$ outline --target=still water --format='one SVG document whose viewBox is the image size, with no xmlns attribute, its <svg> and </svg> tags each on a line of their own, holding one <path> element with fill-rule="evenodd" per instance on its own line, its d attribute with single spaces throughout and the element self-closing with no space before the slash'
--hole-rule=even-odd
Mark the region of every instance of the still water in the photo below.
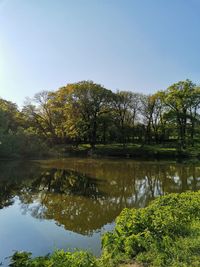
<svg viewBox="0 0 200 267">
<path fill-rule="evenodd" d="M 97 255 L 101 253 L 101 236 L 104 231 L 108 231 L 113 228 L 115 219 L 124 207 L 143 207 L 156 197 L 171 192 L 180 192 L 188 190 L 200 190 L 200 164 L 183 164 L 172 162 L 157 162 L 111 159 L 66 158 L 68 159 L 23 162 L 9 161 L 0 161 L 0 262 L 3 262 L 3 266 L 7 266 L 9 259 L 4 259 L 17 250 L 31 251 L 35 255 L 44 255 L 58 248 L 72 250 L 77 249 L 88 249 Z"/>
</svg>

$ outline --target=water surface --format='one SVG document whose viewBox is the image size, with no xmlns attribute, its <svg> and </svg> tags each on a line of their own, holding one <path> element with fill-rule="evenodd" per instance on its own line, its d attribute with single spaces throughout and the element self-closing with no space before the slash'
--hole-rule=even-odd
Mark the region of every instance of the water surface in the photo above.
<svg viewBox="0 0 200 267">
<path fill-rule="evenodd" d="M 23 162 L 15 161 L 0 161 L 0 262 L 7 266 L 9 260 L 3 260 L 17 250 L 33 251 L 33 255 L 44 255 L 52 251 L 56 248 L 60 248 L 72 250 L 78 248 L 90 250 L 98 256 L 101 250 L 100 237 L 103 232 L 113 229 L 115 219 L 124 207 L 143 207 L 156 197 L 171 192 L 180 192 L 188 190 L 200 190 L 200 164 L 183 164 L 171 162 L 151 162 L 128 160 L 108 159 L 69 158 L 67 159 Z"/>
</svg>

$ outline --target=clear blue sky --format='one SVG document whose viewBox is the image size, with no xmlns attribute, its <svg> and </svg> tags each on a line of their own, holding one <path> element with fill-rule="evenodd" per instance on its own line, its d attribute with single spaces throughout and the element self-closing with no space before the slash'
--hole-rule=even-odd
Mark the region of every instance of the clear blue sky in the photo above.
<svg viewBox="0 0 200 267">
<path fill-rule="evenodd" d="M 0 96 L 21 105 L 26 96 L 32 97 L 35 93 L 44 90 L 54 90 L 70 82 L 75 82 L 88 79 L 102 84 L 109 89 L 130 90 L 147 93 L 152 93 L 159 89 L 164 89 L 172 83 L 188 78 L 198 83 L 200 78 L 200 0 L 0 0 Z"/>
</svg>

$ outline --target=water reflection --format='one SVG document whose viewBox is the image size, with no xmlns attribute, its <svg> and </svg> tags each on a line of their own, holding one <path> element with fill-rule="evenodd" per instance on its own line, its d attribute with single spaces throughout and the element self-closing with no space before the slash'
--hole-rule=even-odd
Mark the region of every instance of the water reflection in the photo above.
<svg viewBox="0 0 200 267">
<path fill-rule="evenodd" d="M 162 195 L 168 192 L 181 192 L 187 190 L 196 190 L 200 188 L 200 169 L 199 165 L 187 165 L 181 164 L 160 162 L 156 163 L 152 162 L 140 162 L 129 160 L 103 160 L 81 159 L 68 159 L 64 160 L 60 160 L 37 162 L 0 162 L 0 209 L 7 207 L 13 204 L 17 196 L 20 201 L 20 212 L 41 220 L 46 219 L 55 221 L 57 225 L 61 225 L 67 230 L 86 235 L 90 235 L 95 231 L 102 228 L 106 224 L 112 222 L 124 207 L 141 207 L 147 205 L 149 201 L 159 195 Z"/>
</svg>

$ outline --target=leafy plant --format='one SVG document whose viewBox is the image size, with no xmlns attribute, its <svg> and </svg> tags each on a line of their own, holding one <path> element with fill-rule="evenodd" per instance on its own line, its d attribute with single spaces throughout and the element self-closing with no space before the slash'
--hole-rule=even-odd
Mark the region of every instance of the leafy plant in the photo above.
<svg viewBox="0 0 200 267">
<path fill-rule="evenodd" d="M 155 200 L 146 208 L 136 210 L 125 209 L 117 219 L 115 230 L 111 233 L 106 233 L 103 237 L 103 257 L 113 259 L 113 263 L 120 256 L 122 260 L 133 259 L 149 266 L 200 266 L 200 256 L 198 252 L 200 249 L 200 207 L 199 203 L 200 199 L 200 192 L 191 193 L 176 194 L 170 194 Z M 199 265 L 195 264 L 199 261 Z"/>
</svg>

